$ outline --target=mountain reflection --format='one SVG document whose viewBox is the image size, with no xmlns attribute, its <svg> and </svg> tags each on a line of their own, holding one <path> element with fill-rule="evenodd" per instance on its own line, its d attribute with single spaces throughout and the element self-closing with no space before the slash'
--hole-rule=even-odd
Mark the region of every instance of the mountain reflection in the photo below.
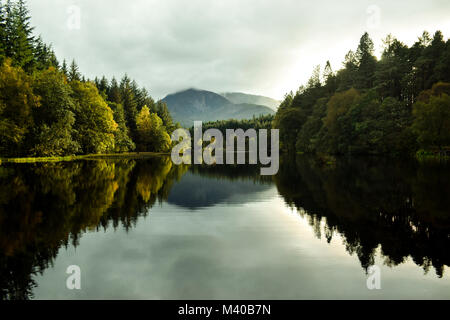
<svg viewBox="0 0 450 320">
<path fill-rule="evenodd" d="M 445 164 L 420 164 L 375 158 L 339 160 L 334 167 L 325 168 L 312 159 L 301 157 L 295 159 L 283 159 L 280 171 L 275 180 L 278 189 L 287 204 L 298 209 L 301 214 L 306 214 L 318 237 L 322 236 L 321 221 L 325 221 L 324 236 L 330 243 L 334 232 L 343 237 L 347 251 L 351 254 L 356 254 L 365 269 L 374 264 L 374 256 L 377 248 L 381 245 L 381 251 L 387 265 L 393 266 L 401 264 L 409 257 L 427 273 L 434 266 L 437 275 L 442 278 L 444 266 L 450 266 L 450 200 L 449 196 L 450 186 L 449 176 L 450 168 Z"/>
<path fill-rule="evenodd" d="M 175 204 L 184 208 L 195 209 L 215 206 L 222 203 L 233 204 L 241 204 L 254 201 L 263 200 L 264 194 L 261 193 L 272 188 L 272 178 L 267 176 L 260 176 L 260 167 L 253 165 L 230 165 L 206 166 L 197 165 L 190 167 L 190 171 L 184 175 L 180 182 L 173 187 L 167 201 L 171 204 Z"/>
<path fill-rule="evenodd" d="M 100 160 L 24 165 L 0 165 L 0 299 L 33 299 L 33 290 L 37 285 L 33 278 L 52 265 L 60 249 L 78 245 L 83 232 L 121 228 L 128 231 L 137 223 L 139 218 L 148 215 L 155 204 L 165 202 L 191 210 L 209 207 L 222 203 L 244 204 L 264 197 L 264 192 L 275 185 L 287 204 L 307 216 L 318 237 L 324 236 L 329 243 L 336 232 L 343 238 L 348 252 L 357 255 L 364 269 L 373 264 L 376 250 L 379 246 L 387 264 L 393 266 L 403 263 L 409 256 L 427 272 L 433 266 L 438 276 L 442 276 L 444 267 L 450 264 L 449 166 L 445 165 L 419 164 L 373 159 L 338 160 L 334 167 L 323 167 L 312 159 L 303 157 L 282 159 L 278 175 L 274 177 L 260 176 L 258 166 L 175 166 L 167 156 L 141 160 Z M 324 232 L 320 223 L 325 222 Z"/>
<path fill-rule="evenodd" d="M 173 166 L 169 158 L 162 157 L 146 160 L 136 165 L 136 161 L 131 160 L 111 161 L 106 160 L 9 166 L 0 166 L 0 299 L 26 299 L 32 297 L 32 290 L 36 285 L 32 277 L 49 267 L 61 247 L 71 244 L 77 246 L 81 234 L 87 231 L 111 226 L 116 228 L 121 224 L 127 230 L 134 225 L 140 216 L 145 216 L 156 202 L 167 199 L 172 183 L 181 177 L 188 168 L 184 166 Z"/>
</svg>

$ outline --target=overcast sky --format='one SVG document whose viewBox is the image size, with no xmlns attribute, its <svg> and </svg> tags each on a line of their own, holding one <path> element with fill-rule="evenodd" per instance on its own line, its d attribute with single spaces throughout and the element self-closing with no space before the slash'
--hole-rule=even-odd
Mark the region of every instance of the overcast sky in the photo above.
<svg viewBox="0 0 450 320">
<path fill-rule="evenodd" d="M 280 99 L 290 90 L 295 90 L 309 78 L 314 66 L 330 60 L 334 69 L 339 69 L 346 52 L 350 49 L 356 49 L 360 36 L 367 30 L 374 40 L 377 53 L 381 50 L 381 39 L 391 33 L 405 43 L 412 44 L 425 29 L 432 33 L 441 29 L 446 40 L 450 34 L 450 0 L 406 1 L 344 1 L 254 0 L 95 0 L 29 0 L 32 22 L 45 41 L 52 43 L 59 60 L 76 58 L 83 74 L 90 78 L 103 75 L 120 78 L 126 73 L 140 84 L 148 88 L 153 98 L 162 98 L 169 93 L 192 87 L 220 92 L 237 91 L 265 95 Z M 80 13 L 80 25 L 76 24 L 78 8 Z"/>
</svg>

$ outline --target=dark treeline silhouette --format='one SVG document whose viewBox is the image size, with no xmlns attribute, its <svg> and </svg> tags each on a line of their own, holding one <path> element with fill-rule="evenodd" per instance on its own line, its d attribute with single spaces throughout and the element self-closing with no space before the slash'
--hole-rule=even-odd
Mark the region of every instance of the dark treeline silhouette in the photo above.
<svg viewBox="0 0 450 320">
<path fill-rule="evenodd" d="M 10 165 L 0 166 L 0 299 L 27 299 L 33 297 L 32 291 L 36 284 L 33 278 L 36 274 L 41 273 L 53 262 L 60 248 L 70 245 L 78 246 L 82 233 L 92 230 L 123 227 L 126 231 L 135 226 L 139 218 L 147 215 L 154 204 L 167 198 L 174 181 L 178 180 L 189 169 L 185 166 L 173 166 L 169 157 L 147 159 L 138 163 L 133 160 L 103 160 L 27 165 Z"/>
<path fill-rule="evenodd" d="M 345 56 L 344 67 L 335 73 L 331 68 L 331 64 L 327 62 L 321 75 L 320 65 L 316 67 L 310 80 L 295 93 L 288 94 L 280 105 L 272 126 L 280 129 L 280 142 L 283 149 L 288 152 L 303 152 L 337 154 L 413 154 L 420 149 L 439 152 L 449 151 L 450 142 L 450 40 L 445 41 L 441 32 L 437 31 L 432 37 L 426 31 L 410 48 L 389 34 L 384 41 L 384 48 L 380 61 L 374 55 L 374 45 L 367 32 L 362 36 L 356 52 L 351 51 Z"/>
<path fill-rule="evenodd" d="M 234 119 L 213 121 L 211 122 L 207 122 L 202 124 L 203 130 L 207 130 L 212 128 L 219 129 L 225 137 L 226 129 L 242 129 L 244 130 L 253 129 L 257 130 L 262 129 L 266 129 L 270 130 L 271 128 L 274 117 L 273 115 L 262 115 L 260 116 L 255 116 L 251 119 L 238 120 Z M 193 128 L 191 128 L 191 134 L 193 134 Z"/>
<path fill-rule="evenodd" d="M 23 156 L 61 156 L 79 154 L 136 151 L 167 151 L 171 145 L 170 134 L 176 127 L 173 122 L 166 104 L 161 101 L 155 102 L 144 88 L 140 88 L 137 83 L 125 75 L 119 83 L 114 77 L 110 82 L 105 77 L 91 81 L 82 76 L 75 61 L 68 66 L 65 60 L 60 65 L 50 45 L 45 44 L 40 37 L 36 38 L 30 25 L 30 16 L 24 0 L 5 2 L 0 0 L 0 157 Z"/>
<path fill-rule="evenodd" d="M 275 183 L 279 193 L 289 206 L 297 208 L 299 213 L 307 217 L 317 236 L 330 242 L 337 233 L 342 239 L 349 254 L 356 254 L 365 270 L 374 263 L 376 249 L 380 248 L 384 262 L 392 267 L 401 264 L 409 257 L 427 273 L 433 266 L 438 277 L 443 275 L 444 267 L 450 265 L 450 227 L 448 191 L 450 187 L 447 177 L 450 168 L 446 165 L 432 163 L 394 162 L 381 158 L 340 159 L 331 166 L 324 166 L 316 158 L 296 157 L 281 157 L 280 170 L 276 177 L 261 176 L 258 166 L 208 166 L 204 165 L 174 166 L 168 156 L 141 160 L 99 160 L 25 165 L 7 164 L 0 167 L 0 299 L 32 299 L 36 275 L 41 273 L 53 263 L 60 248 L 78 245 L 82 234 L 89 231 L 123 228 L 128 231 L 138 223 L 139 218 L 148 215 L 155 204 L 163 201 L 190 209 L 219 205 L 228 201 L 258 201 L 264 199 L 256 193 L 269 190 L 271 184 Z"/>
<path fill-rule="evenodd" d="M 263 129 L 267 130 L 268 135 L 267 136 L 268 147 L 270 150 L 271 142 L 271 135 L 272 123 L 274 119 L 274 115 L 265 115 L 255 116 L 251 119 L 244 119 L 240 120 L 234 119 L 224 120 L 220 120 L 202 123 L 202 128 L 203 132 L 204 132 L 210 129 L 218 129 L 222 133 L 223 139 L 223 150 L 226 150 L 226 130 L 236 130 L 241 129 L 245 132 L 250 129 L 254 129 L 256 132 L 257 139 L 259 130 Z M 190 127 L 189 131 L 191 136 L 191 144 L 194 145 L 194 127 Z M 249 151 L 249 140 L 247 136 L 245 144 L 245 150 Z M 205 148 L 207 146 L 212 142 L 208 141 L 203 141 L 203 145 Z"/>
<path fill-rule="evenodd" d="M 450 224 L 448 191 L 450 187 L 447 177 L 450 169 L 448 166 L 431 163 L 419 165 L 414 162 L 392 162 L 387 159 L 373 158 L 341 159 L 335 163 L 334 167 L 324 166 L 315 158 L 302 156 L 282 158 L 280 170 L 275 179 L 278 190 L 287 204 L 298 209 L 299 213 L 306 216 L 318 237 L 324 236 L 329 243 L 335 233 L 342 237 L 348 253 L 357 255 L 363 268 L 373 265 L 376 250 L 379 246 L 386 264 L 392 266 L 403 263 L 409 257 L 426 272 L 433 266 L 439 278 L 443 275 L 444 266 L 450 266 Z M 321 227 L 321 221 L 325 221 L 325 228 Z"/>
</svg>

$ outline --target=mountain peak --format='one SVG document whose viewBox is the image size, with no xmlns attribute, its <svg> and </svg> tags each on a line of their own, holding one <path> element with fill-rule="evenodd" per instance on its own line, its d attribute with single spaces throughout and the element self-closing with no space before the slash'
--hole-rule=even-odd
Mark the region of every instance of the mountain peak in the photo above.
<svg viewBox="0 0 450 320">
<path fill-rule="evenodd" d="M 244 102 L 234 103 L 225 97 L 214 92 L 210 91 L 202 90 L 195 88 L 190 88 L 166 96 L 163 101 L 167 103 L 168 108 L 172 115 L 175 121 L 179 122 L 184 126 L 191 126 L 194 121 L 209 121 L 233 119 L 241 120 L 242 119 L 250 119 L 254 116 L 272 114 L 275 112 L 266 106 Z"/>
</svg>

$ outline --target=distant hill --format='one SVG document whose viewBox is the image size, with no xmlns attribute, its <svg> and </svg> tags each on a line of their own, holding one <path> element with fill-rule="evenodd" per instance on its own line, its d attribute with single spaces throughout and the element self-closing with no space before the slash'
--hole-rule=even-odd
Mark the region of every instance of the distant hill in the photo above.
<svg viewBox="0 0 450 320">
<path fill-rule="evenodd" d="M 250 119 L 254 116 L 273 114 L 275 111 L 266 106 L 248 103 L 234 103 L 221 95 L 209 91 L 192 89 L 170 94 L 162 100 L 167 103 L 168 108 L 174 120 L 185 127 L 189 127 L 193 125 L 193 121 L 209 121 L 233 119 Z"/>
<path fill-rule="evenodd" d="M 237 92 L 230 92 L 226 93 L 222 93 L 223 98 L 224 97 L 233 103 L 238 104 L 246 103 L 247 104 L 251 104 L 262 105 L 270 108 L 276 111 L 277 110 L 279 105 L 280 105 L 280 101 L 267 97 L 258 95 L 254 95 Z"/>
</svg>

